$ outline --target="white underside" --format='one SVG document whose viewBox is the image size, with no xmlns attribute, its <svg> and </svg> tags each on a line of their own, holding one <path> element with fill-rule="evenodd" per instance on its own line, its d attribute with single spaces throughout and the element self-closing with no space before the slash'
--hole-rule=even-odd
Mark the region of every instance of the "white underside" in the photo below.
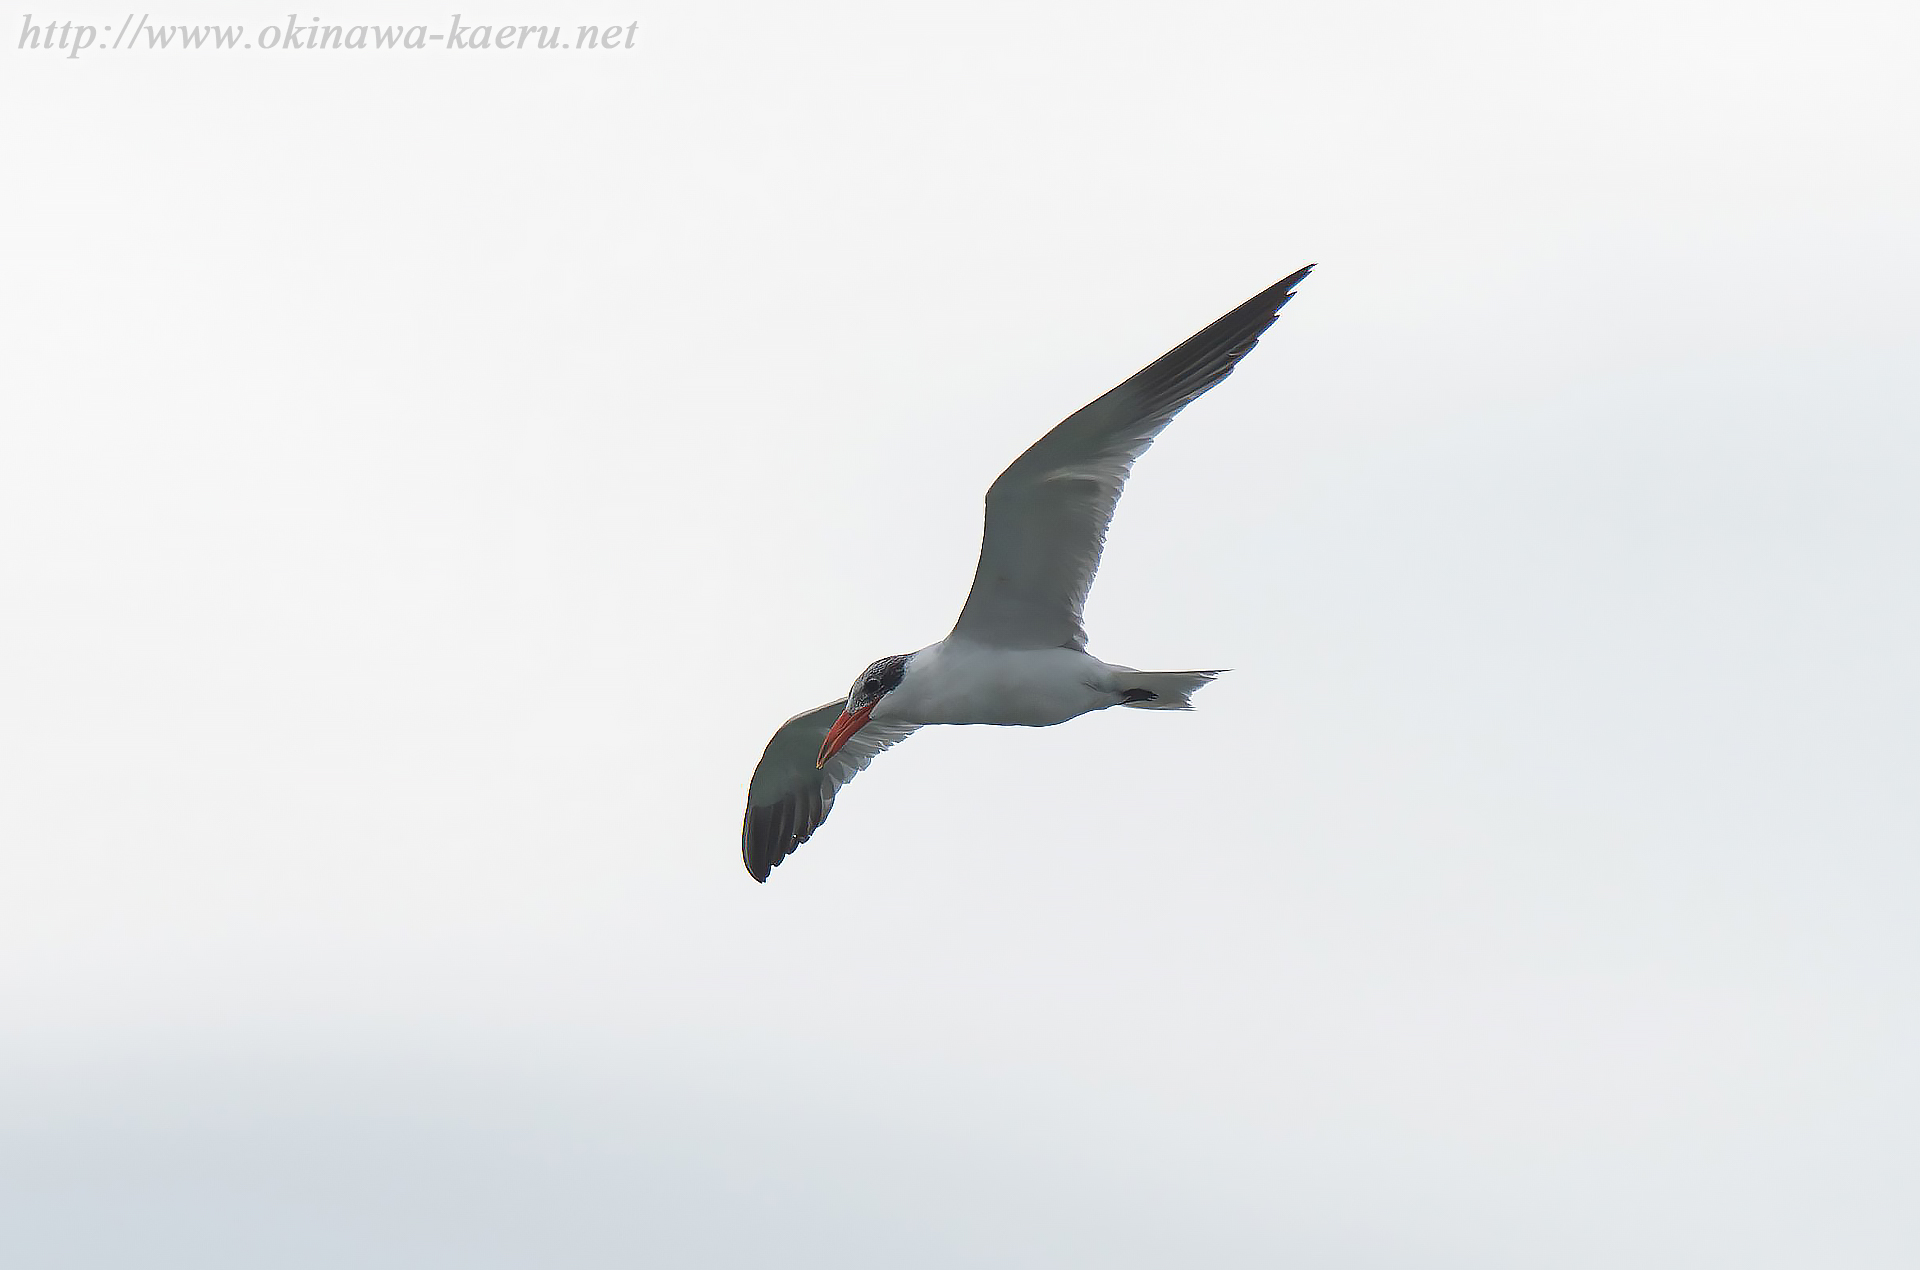
<svg viewBox="0 0 1920 1270">
<path fill-rule="evenodd" d="M 909 663 L 902 683 L 880 700 L 873 713 L 874 719 L 927 724 L 981 724 L 1047 727 L 1119 703 L 1121 694 L 1114 672 L 1127 669 L 1111 666 L 1084 652 L 1066 648 L 1007 649 L 950 638 L 920 651 Z"/>
</svg>

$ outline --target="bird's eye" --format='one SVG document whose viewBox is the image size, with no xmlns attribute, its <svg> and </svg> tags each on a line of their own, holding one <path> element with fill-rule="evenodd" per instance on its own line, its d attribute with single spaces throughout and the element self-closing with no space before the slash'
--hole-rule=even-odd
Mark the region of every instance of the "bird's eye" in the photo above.
<svg viewBox="0 0 1920 1270">
<path fill-rule="evenodd" d="M 863 691 L 869 693 L 877 693 L 880 689 L 880 683 L 876 680 L 868 680 L 863 685 Z"/>
</svg>

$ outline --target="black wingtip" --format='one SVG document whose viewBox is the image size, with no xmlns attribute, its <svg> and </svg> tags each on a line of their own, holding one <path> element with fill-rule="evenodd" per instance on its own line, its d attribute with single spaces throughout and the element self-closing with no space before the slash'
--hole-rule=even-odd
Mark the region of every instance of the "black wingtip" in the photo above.
<svg viewBox="0 0 1920 1270">
<path fill-rule="evenodd" d="M 1281 303 L 1292 296 L 1294 288 L 1307 278 L 1316 267 L 1318 263 L 1305 266 L 1284 278 L 1269 290 L 1282 292 Z"/>
<path fill-rule="evenodd" d="M 767 880 L 771 870 L 771 862 L 756 863 L 752 830 L 753 808 L 749 805 L 743 817 L 741 858 L 745 869 L 756 882 L 764 884 Z"/>
</svg>

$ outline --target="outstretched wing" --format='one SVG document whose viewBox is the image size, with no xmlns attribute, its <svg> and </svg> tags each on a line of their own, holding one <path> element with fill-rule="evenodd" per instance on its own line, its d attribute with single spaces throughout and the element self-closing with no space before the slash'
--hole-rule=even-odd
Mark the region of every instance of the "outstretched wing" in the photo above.
<svg viewBox="0 0 1920 1270">
<path fill-rule="evenodd" d="M 977 642 L 1014 648 L 1086 647 L 1081 612 L 1099 562 L 1105 535 L 1130 467 L 1177 412 L 1226 377 L 1266 330 L 1312 268 L 1311 264 L 1257 295 L 1055 427 L 1009 466 L 988 491 L 982 548 L 973 587 L 952 634 Z"/>
<path fill-rule="evenodd" d="M 773 735 L 752 778 L 743 822 L 742 853 L 747 870 L 757 881 L 765 882 L 773 868 L 810 838 L 829 814 L 837 791 L 883 751 L 912 734 L 919 725 L 884 721 L 871 722 L 859 730 L 821 769 L 815 761 L 827 732 L 844 707 L 843 698 L 791 718 Z"/>
</svg>

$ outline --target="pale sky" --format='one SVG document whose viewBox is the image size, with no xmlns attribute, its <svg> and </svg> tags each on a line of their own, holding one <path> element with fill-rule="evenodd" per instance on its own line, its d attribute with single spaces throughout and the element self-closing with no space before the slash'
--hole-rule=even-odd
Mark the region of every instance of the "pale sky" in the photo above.
<svg viewBox="0 0 1920 1270">
<path fill-rule="evenodd" d="M 1911 4 L 653 5 L 581 3 L 460 10 L 463 22 L 639 23 L 632 50 L 19 50 L 21 11 L 0 19 L 0 418 L 0 1261 L 11 1269 L 713 1267 L 1886 1268 L 1920 1265 L 1920 590 L 1919 21 Z M 1238 373 L 1178 418 L 1134 471 L 1087 614 L 1094 653 L 1136 667 L 1234 666 L 1186 715 L 1112 711 L 1048 730 L 927 728 L 852 784 L 820 834 L 759 887 L 737 855 L 747 777 L 780 720 L 840 693 L 867 662 L 944 636 L 971 576 L 986 485 L 1046 428 L 1249 295 L 1308 261 L 1321 265 Z M 452 12 L 401 3 L 301 16 L 447 28 Z M 192 0 L 151 23 L 263 22 L 268 9 Z"/>
</svg>

